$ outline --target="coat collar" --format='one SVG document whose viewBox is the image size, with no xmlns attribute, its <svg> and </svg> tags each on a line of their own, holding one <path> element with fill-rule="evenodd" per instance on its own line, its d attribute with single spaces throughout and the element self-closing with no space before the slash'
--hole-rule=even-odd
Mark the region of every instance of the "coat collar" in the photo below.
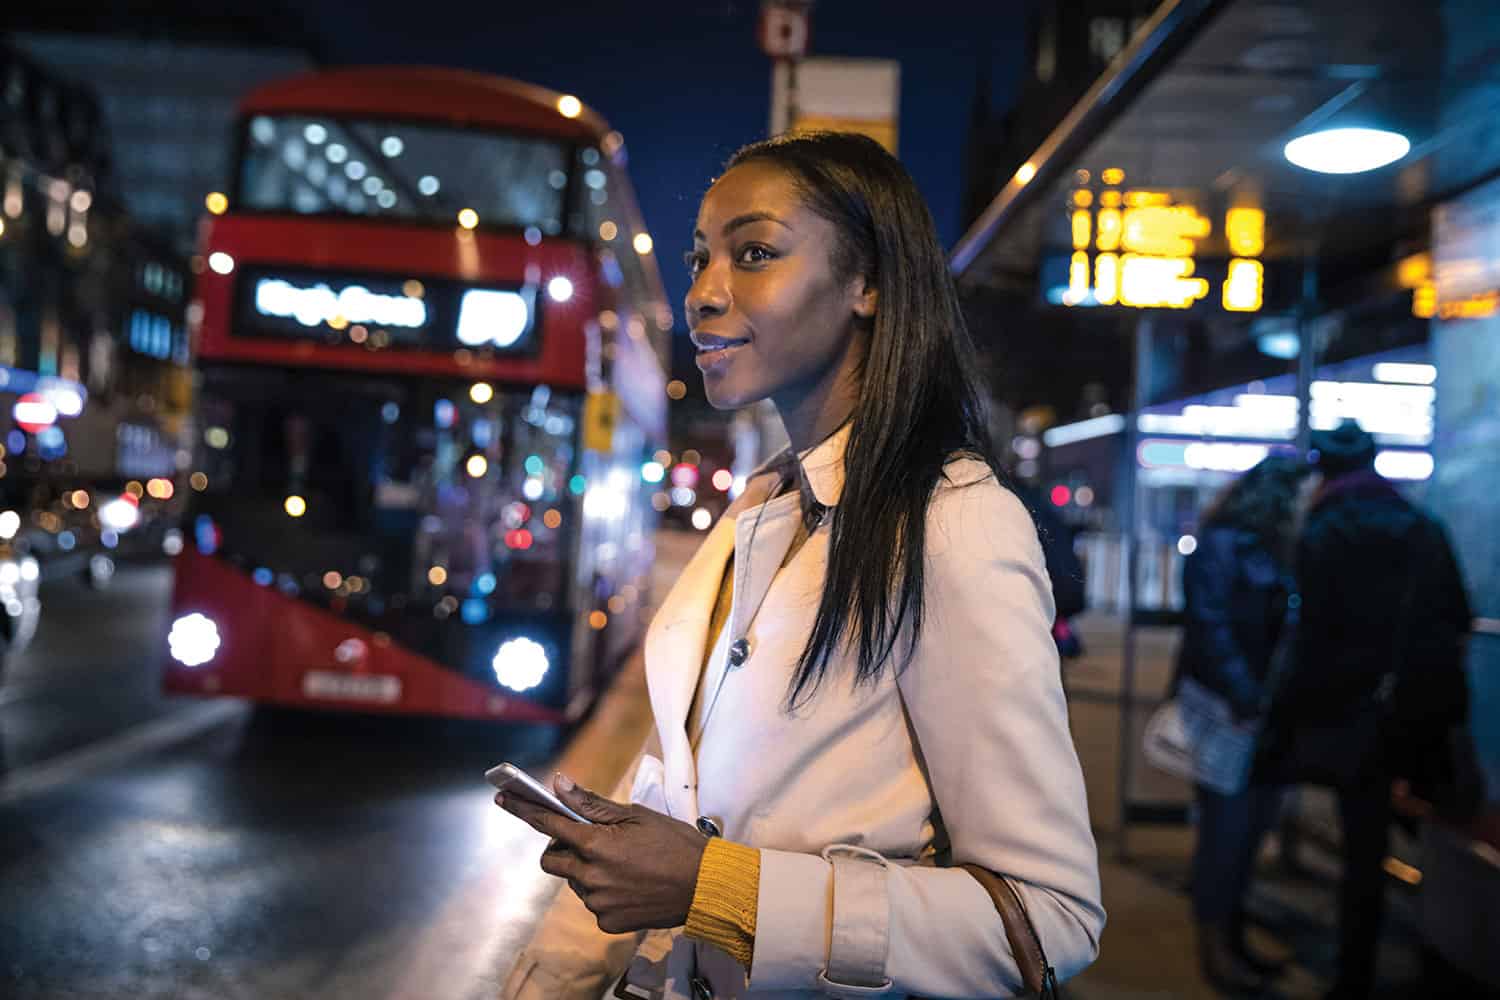
<svg viewBox="0 0 1500 1000">
<path fill-rule="evenodd" d="M 841 498 L 845 479 L 845 459 L 853 420 L 844 423 L 839 429 L 817 444 L 793 456 L 789 447 L 761 466 L 762 470 L 780 468 L 790 473 L 793 461 L 800 466 L 816 501 L 827 508 L 837 506 Z"/>
<path fill-rule="evenodd" d="M 845 480 L 845 459 L 853 420 L 846 422 L 828 438 L 797 456 L 817 502 L 827 507 L 835 507 L 840 501 Z"/>
</svg>

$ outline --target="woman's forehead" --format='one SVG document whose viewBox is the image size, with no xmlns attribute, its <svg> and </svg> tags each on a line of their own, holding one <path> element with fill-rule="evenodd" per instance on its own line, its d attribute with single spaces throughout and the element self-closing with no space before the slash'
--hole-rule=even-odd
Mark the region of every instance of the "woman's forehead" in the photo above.
<svg viewBox="0 0 1500 1000">
<path fill-rule="evenodd" d="M 734 167 L 717 179 L 705 194 L 698 213 L 698 230 L 708 235 L 710 226 L 716 228 L 723 223 L 746 213 L 767 212 L 788 220 L 806 210 L 800 192 L 789 172 L 772 164 L 752 161 Z"/>
</svg>

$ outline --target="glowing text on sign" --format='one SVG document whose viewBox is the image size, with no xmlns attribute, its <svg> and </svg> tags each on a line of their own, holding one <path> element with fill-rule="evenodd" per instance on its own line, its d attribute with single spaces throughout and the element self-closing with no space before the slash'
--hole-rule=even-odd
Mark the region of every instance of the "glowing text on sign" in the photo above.
<svg viewBox="0 0 1500 1000">
<path fill-rule="evenodd" d="M 1194 275 L 1199 242 L 1212 235 L 1212 221 L 1191 205 L 1173 204 L 1170 192 L 1110 189 L 1099 193 L 1097 211 L 1089 210 L 1095 200 L 1093 193 L 1082 188 L 1070 194 L 1069 226 L 1073 251 L 1069 260 L 1067 288 L 1053 290 L 1054 300 L 1068 306 L 1121 305 L 1134 308 L 1188 308 L 1208 296 L 1209 280 Z M 1260 209 L 1239 207 L 1225 213 L 1225 235 L 1232 256 L 1222 286 L 1222 304 L 1229 311 L 1252 312 L 1262 309 L 1264 270 L 1258 258 L 1264 248 L 1264 213 Z M 1107 171 L 1106 184 L 1118 184 L 1124 178 L 1119 171 Z M 1086 183 L 1088 172 L 1079 172 Z"/>
<path fill-rule="evenodd" d="M 1198 240 L 1205 238 L 1211 232 L 1211 222 L 1189 206 L 1150 206 L 1126 209 L 1124 213 L 1122 239 L 1124 248 L 1135 253 L 1167 257 L 1185 257 L 1193 254 Z"/>
<path fill-rule="evenodd" d="M 1160 257 L 1126 254 L 1120 260 L 1119 302 L 1124 305 L 1139 308 L 1157 307 L 1172 308 L 1187 308 L 1207 294 L 1208 281 L 1192 276 L 1194 265 L 1192 257 Z"/>
<path fill-rule="evenodd" d="M 355 323 L 416 329 L 426 325 L 428 318 L 427 308 L 422 299 L 410 296 L 378 294 L 360 285 L 350 285 L 336 292 L 326 282 L 302 288 L 282 279 L 264 278 L 257 282 L 255 290 L 255 308 L 261 315 L 293 319 L 300 324 L 310 328 L 325 324 L 340 326 Z"/>
</svg>

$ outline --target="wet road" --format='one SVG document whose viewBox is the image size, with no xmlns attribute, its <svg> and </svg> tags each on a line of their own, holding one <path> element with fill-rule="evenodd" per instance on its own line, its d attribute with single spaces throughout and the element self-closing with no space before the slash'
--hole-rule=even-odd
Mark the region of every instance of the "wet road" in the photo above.
<svg viewBox="0 0 1500 1000">
<path fill-rule="evenodd" d="M 481 772 L 502 757 L 539 767 L 552 751 L 548 734 L 535 730 L 382 718 L 253 712 L 239 704 L 160 699 L 155 689 L 171 573 L 159 567 L 123 569 L 111 589 L 95 594 L 70 583 L 48 584 L 37 644 L 11 665 L 0 695 L 0 731 L 6 770 L 0 789 L 0 995 L 7 998 L 134 997 L 200 998 L 480 997 L 493 995 L 527 920 L 554 886 L 535 866 L 543 841 L 494 807 Z"/>
</svg>

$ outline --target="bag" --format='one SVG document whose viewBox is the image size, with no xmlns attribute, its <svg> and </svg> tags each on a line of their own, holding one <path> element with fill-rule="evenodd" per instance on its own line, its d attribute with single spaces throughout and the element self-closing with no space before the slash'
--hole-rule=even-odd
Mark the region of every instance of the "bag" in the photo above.
<svg viewBox="0 0 1500 1000">
<path fill-rule="evenodd" d="M 1237 721 L 1227 699 L 1210 690 L 1192 678 L 1184 677 L 1179 681 L 1176 696 L 1157 708 L 1147 723 L 1144 738 L 1144 752 L 1149 762 L 1160 770 L 1205 786 L 1223 795 L 1236 795 L 1247 786 L 1259 743 L 1260 725 L 1259 720 Z"/>
</svg>

